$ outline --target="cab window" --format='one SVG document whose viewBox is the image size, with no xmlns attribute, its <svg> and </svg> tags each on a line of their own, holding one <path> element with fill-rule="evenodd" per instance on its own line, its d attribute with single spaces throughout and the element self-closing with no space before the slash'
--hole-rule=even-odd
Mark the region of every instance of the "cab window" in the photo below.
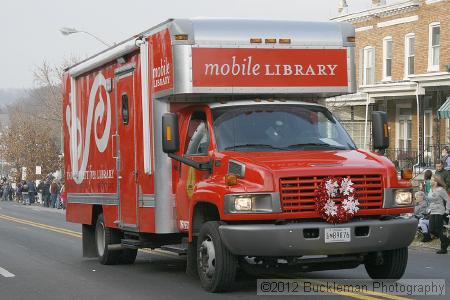
<svg viewBox="0 0 450 300">
<path fill-rule="evenodd" d="M 207 128 L 206 116 L 204 112 L 196 112 L 192 114 L 192 115 L 189 123 L 185 147 L 185 155 L 207 155 L 208 151 L 209 141 L 209 134 Z"/>
</svg>

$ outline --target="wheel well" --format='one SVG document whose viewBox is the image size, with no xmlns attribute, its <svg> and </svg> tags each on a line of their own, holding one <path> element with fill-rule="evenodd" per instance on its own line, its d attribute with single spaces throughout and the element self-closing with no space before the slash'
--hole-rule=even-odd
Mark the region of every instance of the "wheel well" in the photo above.
<svg viewBox="0 0 450 300">
<path fill-rule="evenodd" d="M 93 206 L 92 215 L 92 225 L 96 226 L 95 225 L 97 220 L 98 215 L 102 213 L 102 206 L 100 205 L 95 205 Z"/>
<path fill-rule="evenodd" d="M 220 215 L 218 210 L 216 206 L 213 204 L 206 202 L 200 202 L 195 205 L 193 212 L 192 223 L 192 235 L 194 236 L 198 235 L 198 234 L 203 223 L 207 222 L 208 221 L 219 221 L 220 219 Z"/>
</svg>

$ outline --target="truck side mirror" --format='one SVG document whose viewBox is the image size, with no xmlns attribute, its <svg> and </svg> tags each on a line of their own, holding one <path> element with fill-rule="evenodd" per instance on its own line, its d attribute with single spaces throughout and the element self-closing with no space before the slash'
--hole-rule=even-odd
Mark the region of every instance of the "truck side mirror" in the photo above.
<svg viewBox="0 0 450 300">
<path fill-rule="evenodd" d="M 179 139 L 178 120 L 178 116 L 174 113 L 165 113 L 162 117 L 162 144 L 164 153 L 175 153 L 179 151 Z"/>
<path fill-rule="evenodd" d="M 387 116 L 386 112 L 380 111 L 373 111 L 372 114 L 372 129 L 373 147 L 378 150 L 383 150 L 389 147 L 389 133 L 387 120 Z"/>
</svg>

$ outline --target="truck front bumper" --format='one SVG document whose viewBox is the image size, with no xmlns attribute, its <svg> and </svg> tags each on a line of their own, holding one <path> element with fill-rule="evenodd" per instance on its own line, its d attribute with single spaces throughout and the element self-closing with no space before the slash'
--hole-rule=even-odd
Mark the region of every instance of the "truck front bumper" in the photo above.
<svg viewBox="0 0 450 300">
<path fill-rule="evenodd" d="M 228 225 L 220 225 L 219 230 L 222 240 L 230 251 L 235 255 L 254 256 L 272 256 L 276 257 L 285 256 L 320 255 L 330 255 L 360 253 L 395 249 L 409 246 L 415 236 L 418 221 L 414 218 L 399 218 L 387 220 L 374 220 L 352 221 L 347 223 L 334 225 L 322 222 L 315 222 L 293 223 L 280 225 L 268 224 Z M 350 228 L 351 238 L 350 242 L 325 243 L 325 228 Z M 310 238 L 305 238 L 305 231 L 315 230 L 319 232 L 318 237 Z M 365 231 L 365 236 L 359 233 Z"/>
</svg>

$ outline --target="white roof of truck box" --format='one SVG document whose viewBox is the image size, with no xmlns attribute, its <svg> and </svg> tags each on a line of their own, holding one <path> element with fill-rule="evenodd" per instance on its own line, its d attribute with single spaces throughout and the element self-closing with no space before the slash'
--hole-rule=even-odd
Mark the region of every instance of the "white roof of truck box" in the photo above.
<svg viewBox="0 0 450 300">
<path fill-rule="evenodd" d="M 170 30 L 173 44 L 212 45 L 234 46 L 238 47 L 250 45 L 250 38 L 289 38 L 292 42 L 286 47 L 298 46 L 321 47 L 346 46 L 350 44 L 346 38 L 354 35 L 354 28 L 351 24 L 332 22 L 317 22 L 269 20 L 226 19 L 194 18 L 192 19 L 170 19 L 133 36 L 66 69 L 71 75 L 75 77 L 116 59 L 122 56 L 137 50 L 141 39 L 167 28 Z M 174 34 L 188 34 L 189 39 L 185 41 L 175 41 Z M 259 47 L 273 47 L 273 45 L 263 45 Z"/>
</svg>

